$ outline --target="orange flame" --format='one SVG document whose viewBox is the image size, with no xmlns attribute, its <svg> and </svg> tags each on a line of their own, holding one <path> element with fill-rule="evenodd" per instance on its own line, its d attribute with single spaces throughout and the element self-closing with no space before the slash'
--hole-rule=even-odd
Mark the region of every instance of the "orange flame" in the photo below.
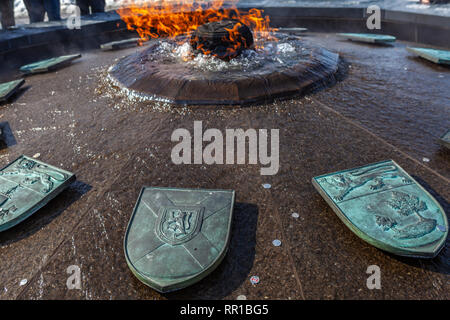
<svg viewBox="0 0 450 320">
<path fill-rule="evenodd" d="M 240 22 L 236 24 L 235 24 L 233 28 L 231 29 L 224 28 L 228 32 L 228 36 L 225 36 L 223 40 L 226 42 L 235 44 L 232 46 L 234 47 L 229 47 L 227 48 L 227 52 L 230 56 L 234 56 L 234 55 L 237 51 L 241 49 L 242 43 L 245 43 L 245 38 L 240 34 L 239 29 L 242 26 Z"/>
<path fill-rule="evenodd" d="M 131 6 L 117 10 L 122 20 L 126 23 L 129 30 L 136 30 L 143 41 L 147 41 L 151 38 L 166 37 L 174 38 L 180 35 L 187 34 L 197 29 L 200 25 L 210 22 L 218 21 L 226 19 L 235 19 L 246 25 L 252 30 L 255 44 L 255 48 L 261 48 L 263 40 L 276 40 L 270 33 L 277 29 L 270 28 L 269 24 L 270 20 L 268 16 L 263 16 L 263 11 L 253 8 L 247 11 L 242 11 L 236 8 L 236 0 L 229 1 L 219 0 L 161 0 L 157 1 L 153 0 L 140 4 L 136 1 L 132 1 Z M 237 35 L 237 27 L 226 31 L 230 32 L 229 39 L 236 39 Z"/>
</svg>

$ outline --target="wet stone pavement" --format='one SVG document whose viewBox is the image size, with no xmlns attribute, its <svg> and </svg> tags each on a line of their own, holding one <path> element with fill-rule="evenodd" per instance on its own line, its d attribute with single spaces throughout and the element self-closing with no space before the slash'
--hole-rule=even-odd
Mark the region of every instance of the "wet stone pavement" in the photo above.
<svg viewBox="0 0 450 320">
<path fill-rule="evenodd" d="M 448 242 L 436 259 L 424 260 L 398 257 L 381 251 L 362 241 L 343 224 L 310 183 L 311 178 L 318 175 L 392 158 L 422 184 L 440 203 L 448 214 L 450 207 L 450 154 L 436 143 L 436 139 L 450 127 L 450 105 L 448 93 L 450 70 L 408 56 L 402 42 L 393 47 L 381 48 L 344 42 L 330 35 L 308 36 L 332 51 L 338 52 L 352 66 L 336 85 L 300 98 L 246 107 L 171 107 L 162 103 L 131 101 L 108 86 L 105 80 L 106 69 L 118 58 L 138 50 L 134 48 L 115 52 L 90 51 L 71 66 L 56 72 L 28 77 L 24 88 L 12 102 L 0 108 L 0 121 L 9 123 L 15 142 L 0 151 L 0 164 L 5 165 L 20 155 L 25 154 L 75 173 L 78 180 L 26 221 L 0 234 L 1 266 L 0 299 L 235 299 L 241 295 L 253 299 L 450 299 L 450 254 Z M 123 252 L 123 237 L 136 200 L 142 186 L 230 189 L 236 190 L 236 202 L 229 250 L 222 264 L 210 275 L 195 285 L 180 291 L 162 295 L 140 283 L 128 269 Z M 260 165 L 174 165 L 171 161 L 171 133 L 179 127 L 193 132 L 193 121 L 203 121 L 203 128 L 233 128 L 280 129 L 280 170 L 275 176 L 260 176 Z M 378 265 L 381 270 L 381 290 L 369 290 L 366 285 L 369 265 Z M 81 270 L 81 289 L 69 290 L 66 285 L 70 265 L 78 265 Z M 249 280 L 252 275 L 258 275 L 261 281 L 254 286 Z M 271 244 L 275 238 L 282 242 L 278 247 Z M 266 183 L 272 184 L 268 190 L 262 187 Z"/>
</svg>

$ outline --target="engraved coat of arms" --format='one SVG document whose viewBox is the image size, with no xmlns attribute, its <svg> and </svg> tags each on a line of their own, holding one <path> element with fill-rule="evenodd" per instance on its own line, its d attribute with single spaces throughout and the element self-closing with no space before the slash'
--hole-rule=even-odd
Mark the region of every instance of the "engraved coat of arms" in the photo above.
<svg viewBox="0 0 450 320">
<path fill-rule="evenodd" d="M 173 207 L 162 207 L 158 218 L 156 234 L 165 242 L 172 245 L 178 245 L 190 240 L 199 232 L 203 218 L 203 207 L 185 207 L 187 206 L 180 207 L 177 206 Z"/>
<path fill-rule="evenodd" d="M 448 232 L 448 225 L 445 213 L 437 201 L 407 173 L 392 160 L 389 160 L 352 169 L 337 172 L 313 178 L 313 184 L 347 226 L 360 237 L 370 243 L 382 249 L 401 255 L 418 257 L 434 257 L 445 244 L 445 239 Z"/>
</svg>

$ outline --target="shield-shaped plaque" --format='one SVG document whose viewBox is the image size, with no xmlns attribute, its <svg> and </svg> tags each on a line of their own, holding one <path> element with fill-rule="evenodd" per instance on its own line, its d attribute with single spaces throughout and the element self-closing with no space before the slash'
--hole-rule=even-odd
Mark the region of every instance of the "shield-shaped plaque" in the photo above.
<svg viewBox="0 0 450 320">
<path fill-rule="evenodd" d="M 449 149 L 450 149 L 450 130 L 448 130 L 438 141 L 441 145 Z"/>
<path fill-rule="evenodd" d="M 81 57 L 81 54 L 74 54 L 72 55 L 66 55 L 52 58 L 40 61 L 25 65 L 20 68 L 20 71 L 25 74 L 33 74 L 46 72 L 55 70 L 69 65 L 72 61 Z"/>
<path fill-rule="evenodd" d="M 216 268 L 225 256 L 229 242 L 235 193 L 231 190 L 211 190 L 144 187 L 141 192 L 129 222 L 124 240 L 124 250 L 127 263 L 134 275 L 145 284 L 160 292 L 168 292 L 184 288 L 202 279 Z"/>
<path fill-rule="evenodd" d="M 139 38 L 132 38 L 130 39 L 116 41 L 105 43 L 100 45 L 101 50 L 106 51 L 122 49 L 131 47 L 139 45 L 142 40 Z"/>
<path fill-rule="evenodd" d="M 75 175 L 69 172 L 49 165 L 32 158 L 27 157 L 23 155 L 0 170 L 0 231 L 6 230 L 16 225 L 30 216 L 46 204 L 68 186 L 71 182 L 75 180 Z"/>
<path fill-rule="evenodd" d="M 303 33 L 308 31 L 308 29 L 307 28 L 297 27 L 281 27 L 276 29 L 278 30 L 276 31 L 288 33 L 294 33 L 292 34 L 299 33 Z"/>
<path fill-rule="evenodd" d="M 378 248 L 398 255 L 416 257 L 431 258 L 437 255 L 444 245 L 448 234 L 448 224 L 446 214 L 440 205 L 434 198 L 394 161 L 390 160 L 352 169 L 324 175 L 312 178 L 312 183 L 322 196 L 333 209 L 341 220 L 359 237 Z"/>
<path fill-rule="evenodd" d="M 20 80 L 16 80 L 5 83 L 1 83 L 0 86 L 0 102 L 3 102 L 7 100 L 24 84 L 25 80 L 23 79 L 18 79 Z"/>
<path fill-rule="evenodd" d="M 421 48 L 407 47 L 407 50 L 412 53 L 422 58 L 438 64 L 450 65 L 450 51 L 433 49 L 429 48 Z"/>
<path fill-rule="evenodd" d="M 396 37 L 388 35 L 376 34 L 354 33 L 340 33 L 337 35 L 348 40 L 357 41 L 357 42 L 374 43 L 374 44 L 381 43 L 387 43 L 394 42 L 396 41 Z"/>
</svg>

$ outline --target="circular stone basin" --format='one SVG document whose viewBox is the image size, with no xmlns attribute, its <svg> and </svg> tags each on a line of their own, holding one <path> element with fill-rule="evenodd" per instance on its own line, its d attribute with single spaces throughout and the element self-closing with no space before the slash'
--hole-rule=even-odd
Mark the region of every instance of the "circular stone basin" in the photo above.
<svg viewBox="0 0 450 320">
<path fill-rule="evenodd" d="M 114 83 L 120 87 L 130 90 L 132 94 L 145 99 L 163 101 L 179 104 L 245 104 L 259 102 L 267 102 L 277 98 L 295 95 L 300 93 L 317 82 L 325 81 L 337 71 L 338 67 L 339 56 L 325 49 L 312 45 L 298 37 L 277 33 L 277 41 L 264 41 L 264 47 L 253 50 L 245 50 L 237 57 L 229 61 L 224 61 L 212 56 L 194 52 L 188 38 L 172 40 L 161 39 L 153 40 L 142 50 L 123 58 L 108 71 Z"/>
</svg>

